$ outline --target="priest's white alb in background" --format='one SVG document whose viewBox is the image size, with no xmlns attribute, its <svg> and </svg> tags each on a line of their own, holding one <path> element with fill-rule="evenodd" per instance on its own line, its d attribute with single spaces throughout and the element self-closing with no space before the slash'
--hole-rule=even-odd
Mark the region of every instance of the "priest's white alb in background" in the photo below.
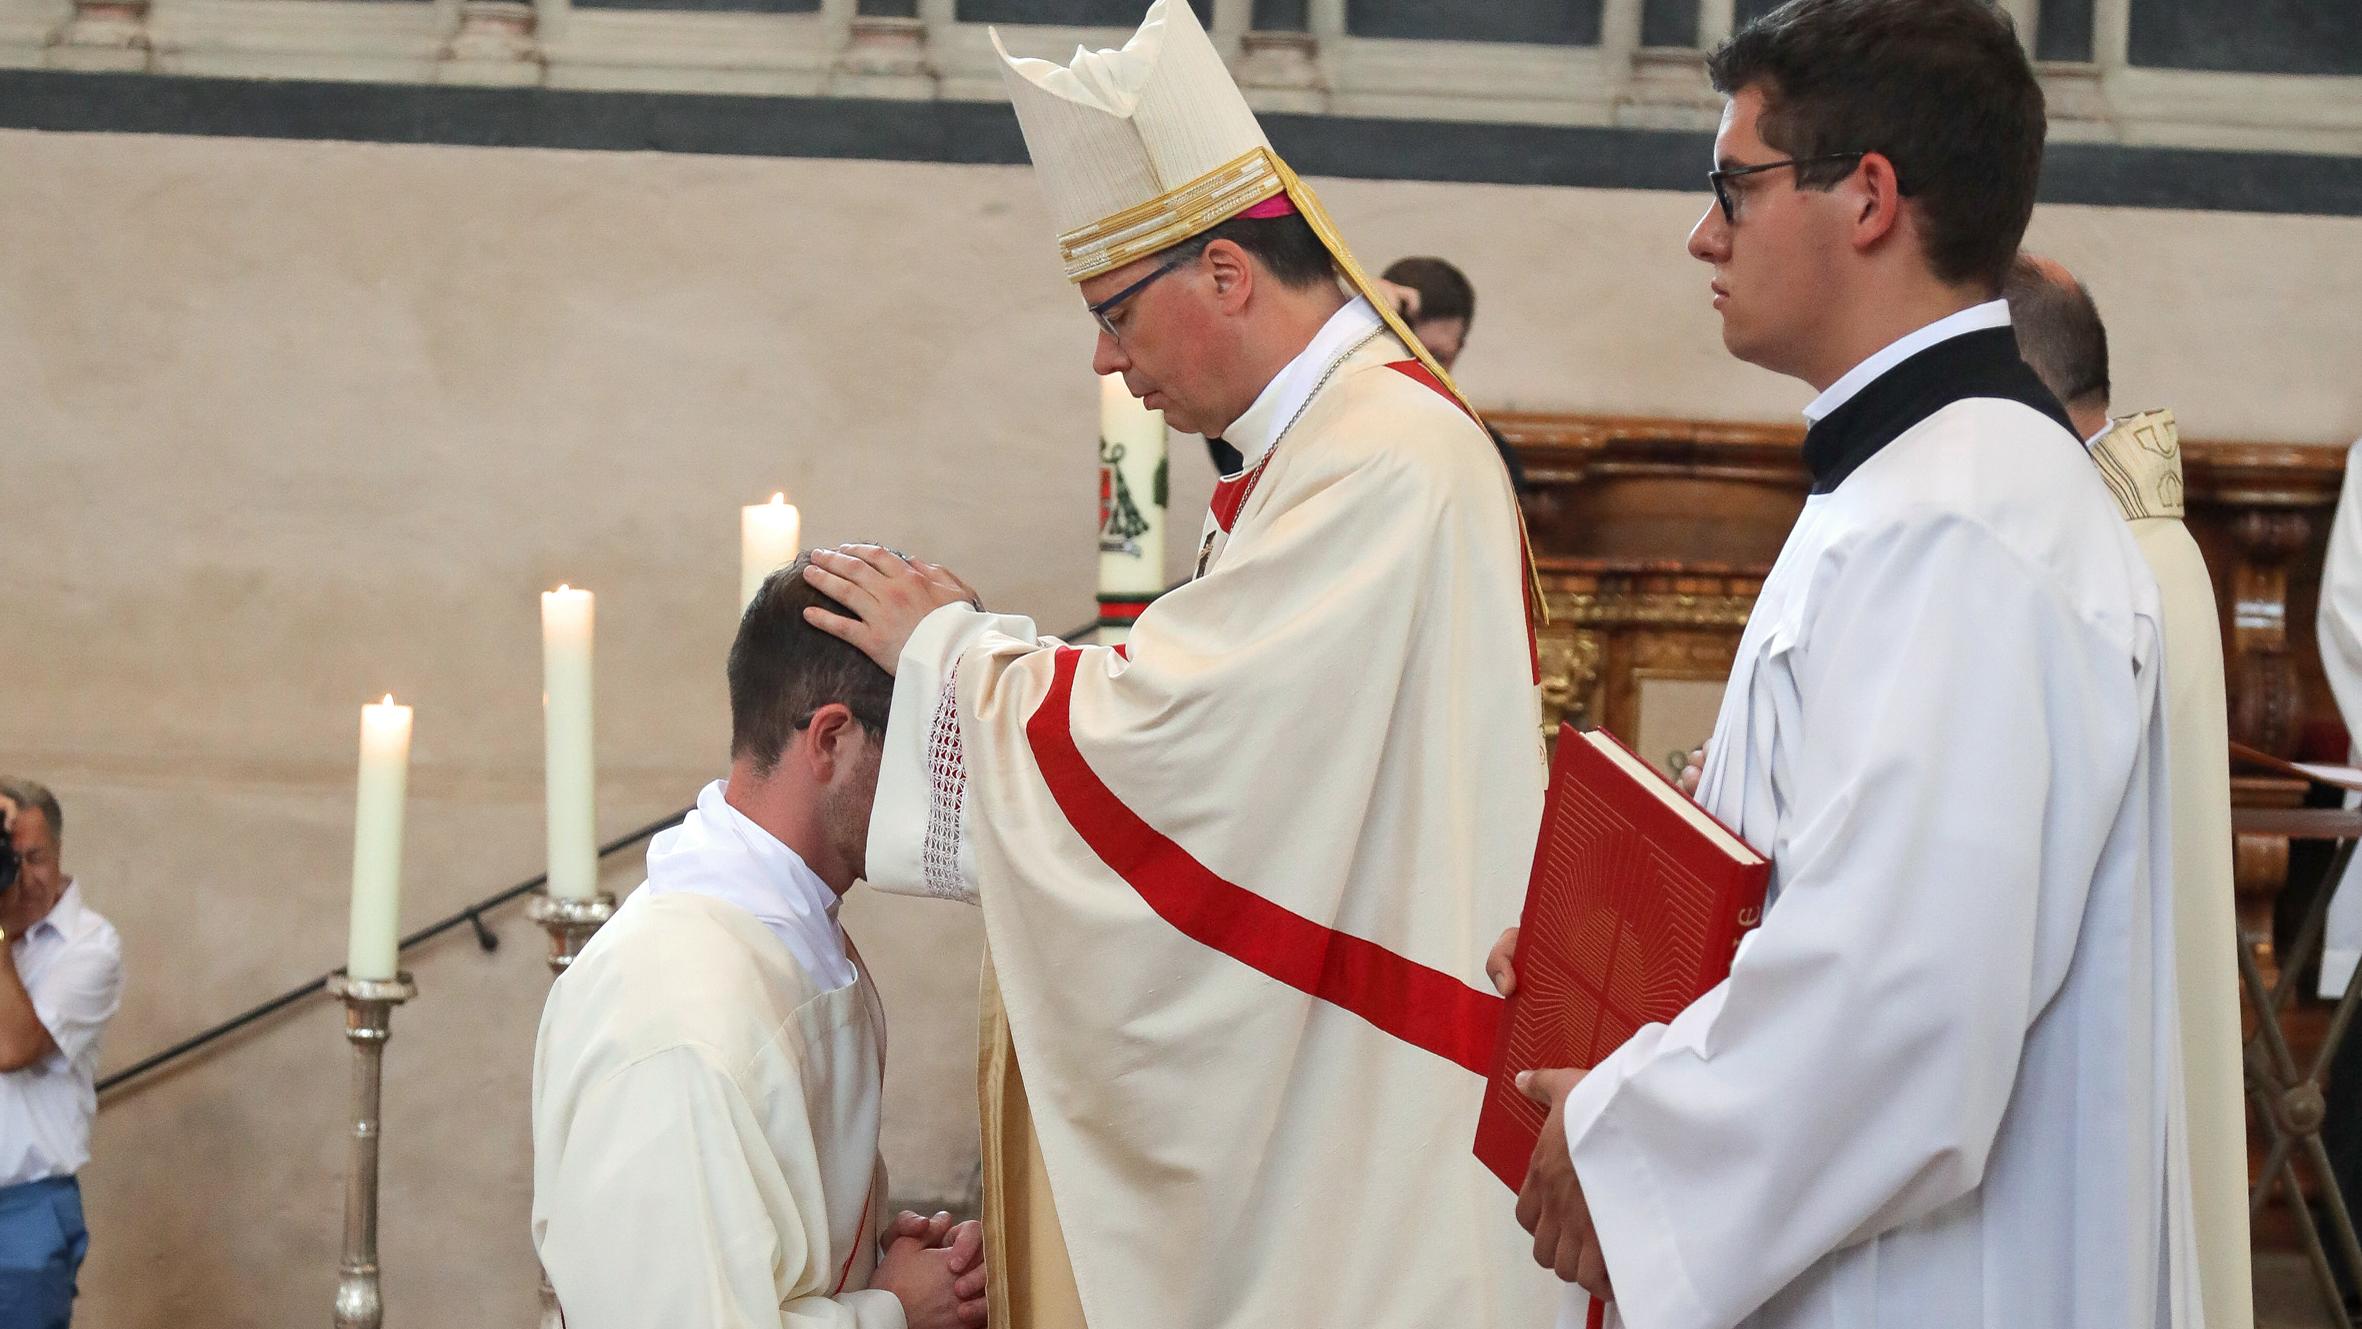
<svg viewBox="0 0 2362 1329">
<path fill-rule="evenodd" d="M 2362 441 L 2349 450 L 2343 487 L 2332 525 L 2322 580 L 2316 632 L 2326 677 L 2353 741 L 2352 759 L 2362 763 Z M 2318 989 L 2323 997 L 2342 996 L 2362 958 L 2362 870 L 2362 854 L 2355 855 L 2331 901 Z"/>
</svg>

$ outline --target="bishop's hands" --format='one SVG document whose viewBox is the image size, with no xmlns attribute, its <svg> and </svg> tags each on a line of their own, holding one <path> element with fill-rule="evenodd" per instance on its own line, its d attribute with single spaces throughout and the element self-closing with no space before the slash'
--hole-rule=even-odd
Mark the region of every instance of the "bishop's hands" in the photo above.
<svg viewBox="0 0 2362 1329">
<path fill-rule="evenodd" d="M 950 570 L 876 545 L 848 544 L 833 550 L 813 550 L 805 574 L 807 583 L 853 612 L 851 618 L 817 607 L 805 609 L 805 621 L 855 646 L 890 675 L 896 671 L 902 651 L 920 622 L 939 607 L 962 602 L 981 609 L 980 599 L 972 587 Z"/>
<path fill-rule="evenodd" d="M 974 1329 L 987 1323 L 985 1292 L 987 1281 L 981 1225 L 973 1220 L 954 1225 L 948 1212 L 927 1217 L 905 1210 L 880 1237 L 884 1251 L 870 1287 L 892 1292 L 902 1304 L 908 1329 Z"/>
<path fill-rule="evenodd" d="M 1520 1224 L 1535 1237 L 1534 1253 L 1537 1263 L 1601 1301 L 1613 1301 L 1613 1292 L 1603 1254 L 1579 1180 L 1572 1165 L 1565 1125 L 1566 1098 L 1588 1072 L 1571 1069 L 1545 1069 L 1521 1072 L 1517 1080 L 1521 1092 L 1549 1109 L 1517 1202 L 1516 1213 Z"/>
</svg>

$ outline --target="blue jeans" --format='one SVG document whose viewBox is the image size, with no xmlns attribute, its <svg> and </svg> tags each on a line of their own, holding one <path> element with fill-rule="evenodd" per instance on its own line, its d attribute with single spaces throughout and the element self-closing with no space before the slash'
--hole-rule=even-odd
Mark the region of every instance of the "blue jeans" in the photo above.
<svg viewBox="0 0 2362 1329">
<path fill-rule="evenodd" d="M 70 1323 L 77 1273 L 86 1253 L 88 1241 L 77 1179 L 65 1176 L 0 1188 L 0 1329 L 64 1329 Z"/>
</svg>

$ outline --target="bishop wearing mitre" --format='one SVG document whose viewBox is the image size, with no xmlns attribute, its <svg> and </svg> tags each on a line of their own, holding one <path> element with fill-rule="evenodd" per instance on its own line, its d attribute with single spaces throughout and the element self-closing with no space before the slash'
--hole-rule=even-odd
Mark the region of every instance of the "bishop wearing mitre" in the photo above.
<svg viewBox="0 0 2362 1329">
<path fill-rule="evenodd" d="M 1178 428 L 1228 440 L 1244 460 L 1216 489 L 1191 580 L 1149 606 L 1123 647 L 1061 645 L 1019 616 L 981 612 L 948 573 L 871 546 L 816 557 L 815 582 L 859 617 L 815 616 L 894 672 L 897 684 L 866 859 L 875 887 L 979 902 L 989 943 L 982 1086 L 994 1323 L 1038 1329 L 1426 1329 L 1547 1324 L 1556 1290 L 1470 1146 L 1500 1008 L 1483 975 L 1485 948 L 1518 911 L 1545 788 L 1519 517 L 1506 472 L 1476 416 L 1355 263 L 1315 197 L 1273 151 L 1187 3 L 1157 0 L 1127 45 L 1058 64 L 1006 58 L 1004 74 L 1056 227 L 1065 269 L 1099 328 L 1093 360 Z"/>
</svg>

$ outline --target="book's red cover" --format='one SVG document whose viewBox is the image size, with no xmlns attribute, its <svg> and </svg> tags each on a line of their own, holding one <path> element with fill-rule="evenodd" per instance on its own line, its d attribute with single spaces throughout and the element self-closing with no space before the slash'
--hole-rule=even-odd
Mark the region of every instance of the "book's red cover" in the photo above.
<svg viewBox="0 0 2362 1329">
<path fill-rule="evenodd" d="M 1668 1021 L 1727 977 L 1738 941 L 1761 917 L 1771 863 L 1753 852 L 1739 862 L 1567 725 L 1558 742 L 1515 955 L 1517 985 L 1507 1004 L 1475 1139 L 1475 1155 L 1514 1191 L 1522 1184 L 1547 1112 L 1517 1089 L 1513 1077 L 1523 1070 L 1555 1067 L 1592 1068 L 1648 1023 Z M 1679 788 L 1652 771 L 1642 778 Z"/>
</svg>

